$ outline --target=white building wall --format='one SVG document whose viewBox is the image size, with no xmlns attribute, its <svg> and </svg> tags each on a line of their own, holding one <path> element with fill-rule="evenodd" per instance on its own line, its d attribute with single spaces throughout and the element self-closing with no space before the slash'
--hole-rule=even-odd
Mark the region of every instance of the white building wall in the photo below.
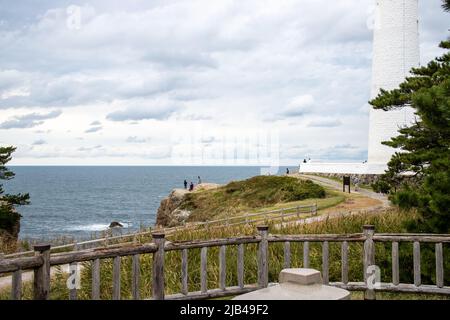
<svg viewBox="0 0 450 320">
<path fill-rule="evenodd" d="M 375 21 L 373 51 L 371 98 L 375 98 L 379 93 L 381 88 L 387 90 L 398 89 L 398 85 L 404 81 L 412 67 L 419 67 L 420 59 L 418 24 L 418 0 L 376 0 L 377 7 Z M 371 108 L 370 113 L 368 156 L 369 165 L 376 167 L 387 164 L 395 150 L 380 143 L 387 141 L 392 137 L 397 136 L 399 128 L 412 123 L 414 119 L 414 114 L 411 108 L 405 108 L 387 112 L 380 110 L 375 110 Z"/>
<path fill-rule="evenodd" d="M 315 163 L 301 163 L 299 167 L 299 173 L 323 173 L 346 174 L 382 174 L 385 170 L 385 164 L 374 164 L 370 165 L 366 163 Z"/>
</svg>

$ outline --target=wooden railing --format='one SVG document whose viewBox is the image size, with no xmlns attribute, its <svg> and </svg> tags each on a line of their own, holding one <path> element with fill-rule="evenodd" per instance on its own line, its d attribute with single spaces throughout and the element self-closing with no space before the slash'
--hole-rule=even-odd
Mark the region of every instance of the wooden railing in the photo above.
<svg viewBox="0 0 450 320">
<path fill-rule="evenodd" d="M 112 299 L 121 299 L 120 276 L 121 257 L 132 257 L 131 291 L 133 299 L 140 299 L 140 254 L 153 254 L 152 289 L 152 299 L 158 300 L 169 299 L 204 299 L 237 295 L 269 286 L 269 273 L 270 261 L 268 257 L 269 244 L 284 243 L 284 268 L 291 267 L 291 243 L 303 243 L 303 268 L 310 268 L 310 243 L 322 243 L 322 275 L 323 283 L 351 290 L 364 290 L 366 299 L 375 299 L 375 291 L 426 293 L 450 295 L 450 287 L 445 286 L 444 271 L 443 245 L 450 242 L 450 235 L 410 234 L 375 234 L 374 226 L 364 226 L 362 234 L 336 235 L 269 235 L 267 226 L 258 226 L 258 236 L 200 241 L 178 242 L 166 242 L 165 233 L 153 233 L 153 243 L 117 248 L 110 248 L 55 254 L 50 255 L 50 245 L 35 246 L 35 256 L 0 260 L 0 274 L 12 273 L 11 299 L 20 299 L 22 288 L 22 272 L 26 270 L 34 270 L 34 299 L 48 299 L 50 291 L 50 271 L 52 266 L 71 264 L 90 261 L 92 265 L 92 286 L 91 299 L 100 299 L 100 259 L 113 259 L 112 284 Z M 376 264 L 375 247 L 376 242 L 385 243 L 392 243 L 392 281 L 388 283 L 380 283 L 374 287 L 368 285 L 368 268 Z M 165 283 L 165 252 L 176 251 L 181 252 L 181 293 L 166 296 Z M 422 243 L 435 244 L 436 274 L 436 283 L 432 285 L 422 285 L 421 280 L 421 260 L 420 249 Z M 414 284 L 400 284 L 399 265 L 399 246 L 401 242 L 413 243 Z M 363 243 L 363 254 L 364 278 L 359 282 L 349 282 L 349 247 L 350 243 Z M 257 261 L 257 284 L 246 284 L 244 280 L 244 263 L 245 247 L 249 244 L 258 244 Z M 189 274 L 188 269 L 188 256 L 191 249 L 200 249 L 200 292 L 190 292 L 188 285 Z M 207 288 L 207 259 L 208 248 L 219 247 L 219 288 L 211 289 Z M 341 243 L 341 282 L 330 282 L 329 276 L 330 260 L 329 262 L 330 243 Z M 231 246 L 237 246 L 237 286 L 226 287 L 227 264 L 225 251 Z M 69 299 L 77 299 L 77 289 L 71 289 Z"/>
<path fill-rule="evenodd" d="M 309 205 L 305 205 L 255 213 L 251 213 L 215 220 L 168 228 L 155 228 L 154 230 L 127 234 L 116 236 L 111 236 L 90 240 L 50 247 L 52 252 L 58 252 L 68 250 L 76 251 L 86 249 L 90 249 L 107 246 L 115 242 L 134 241 L 135 238 L 143 236 L 151 236 L 153 232 L 164 233 L 167 235 L 181 231 L 201 230 L 204 228 L 216 228 L 224 226 L 233 226 L 247 224 L 252 224 L 260 222 L 268 223 L 270 221 L 279 221 L 284 222 L 294 218 L 301 219 L 306 214 L 313 216 L 317 214 L 318 207 L 316 203 Z M 4 255 L 4 258 L 16 258 L 34 255 L 34 251 L 25 251 Z"/>
</svg>

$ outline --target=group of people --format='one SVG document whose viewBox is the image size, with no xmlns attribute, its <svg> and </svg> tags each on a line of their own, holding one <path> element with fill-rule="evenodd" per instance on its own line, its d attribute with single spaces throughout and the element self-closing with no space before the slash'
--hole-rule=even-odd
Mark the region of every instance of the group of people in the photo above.
<svg viewBox="0 0 450 320">
<path fill-rule="evenodd" d="M 189 191 L 193 191 L 194 189 L 194 183 L 191 181 L 189 185 Z M 188 183 L 186 179 L 184 181 L 184 188 L 187 189 L 188 189 Z M 202 177 L 198 176 L 198 185 L 200 185 L 202 183 L 201 178 Z"/>
</svg>

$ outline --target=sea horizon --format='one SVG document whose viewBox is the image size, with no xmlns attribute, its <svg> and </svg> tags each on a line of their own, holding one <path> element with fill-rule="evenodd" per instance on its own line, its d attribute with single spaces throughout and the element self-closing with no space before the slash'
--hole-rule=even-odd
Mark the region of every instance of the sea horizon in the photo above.
<svg viewBox="0 0 450 320">
<path fill-rule="evenodd" d="M 48 166 L 11 165 L 16 175 L 14 180 L 7 181 L 4 185 L 7 193 L 30 193 L 31 205 L 18 207 L 18 212 L 22 214 L 19 238 L 31 240 L 52 240 L 68 237 L 78 241 L 98 237 L 108 230 L 109 224 L 114 221 L 120 222 L 124 227 L 120 229 L 122 233 L 134 232 L 154 225 L 159 204 L 174 188 L 183 188 L 184 179 L 197 184 L 197 177 L 201 176 L 202 182 L 223 184 L 260 175 L 262 167 L 258 166 L 120 166 L 74 166 L 70 165 Z M 282 166 L 278 174 L 283 174 L 288 166 Z M 289 167 L 291 171 L 296 167 Z"/>
</svg>

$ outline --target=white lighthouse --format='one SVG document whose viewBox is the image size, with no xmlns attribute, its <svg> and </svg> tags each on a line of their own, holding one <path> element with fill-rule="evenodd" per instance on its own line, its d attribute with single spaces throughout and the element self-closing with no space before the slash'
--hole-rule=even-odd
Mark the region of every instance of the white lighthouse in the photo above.
<svg viewBox="0 0 450 320">
<path fill-rule="evenodd" d="M 391 90 L 399 87 L 408 75 L 413 67 L 419 66 L 420 59 L 418 22 L 418 0 L 376 0 L 373 46 L 372 79 L 371 90 L 371 100 L 379 94 L 380 89 Z M 383 145 L 382 141 L 388 141 L 392 138 L 399 135 L 398 130 L 402 127 L 409 125 L 413 122 L 415 116 L 411 108 L 405 107 L 398 110 L 388 111 L 370 109 L 369 125 L 368 163 L 324 163 L 320 162 L 300 164 L 300 172 L 307 173 L 334 173 L 357 174 L 382 174 L 387 168 L 387 164 L 395 151 L 393 148 Z"/>
<path fill-rule="evenodd" d="M 418 0 L 376 0 L 376 13 L 374 31 L 371 99 L 375 98 L 379 94 L 380 89 L 391 90 L 397 88 L 409 74 L 411 68 L 419 66 L 420 60 L 418 24 Z M 375 110 L 371 108 L 370 113 L 368 155 L 369 173 L 382 173 L 395 150 L 390 147 L 382 145 L 382 141 L 387 141 L 391 138 L 398 135 L 398 129 L 414 122 L 414 114 L 411 108 L 404 108 L 392 111 Z"/>
</svg>

